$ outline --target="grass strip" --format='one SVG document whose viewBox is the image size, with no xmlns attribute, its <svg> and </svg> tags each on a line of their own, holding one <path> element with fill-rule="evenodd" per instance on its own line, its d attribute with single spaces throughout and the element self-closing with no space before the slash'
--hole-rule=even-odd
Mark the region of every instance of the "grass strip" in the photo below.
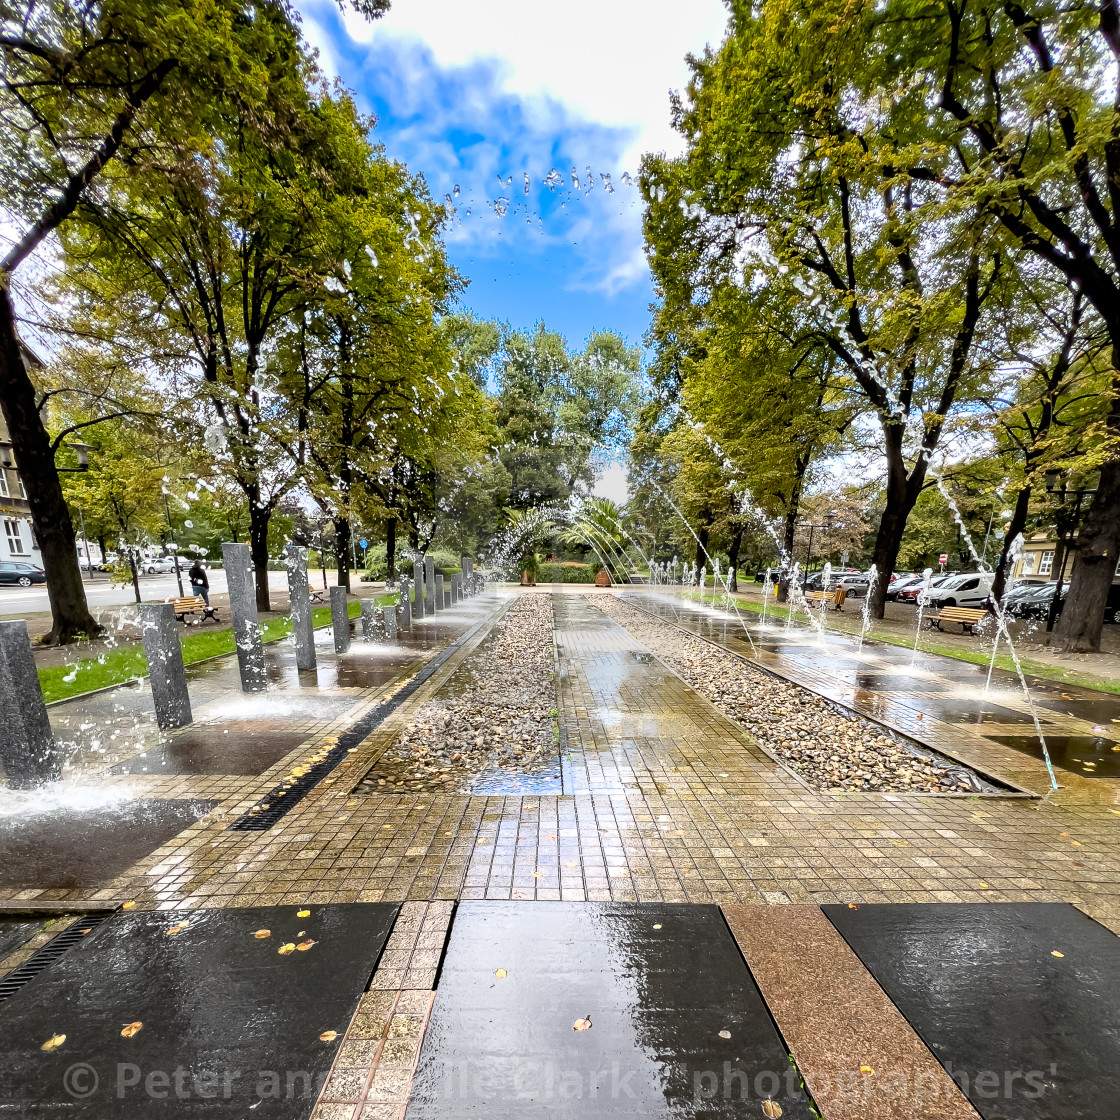
<svg viewBox="0 0 1120 1120">
<path fill-rule="evenodd" d="M 45 702 L 50 702 L 69 698 L 115 685 L 125 684 L 145 677 L 149 673 L 143 645 L 138 642 L 108 651 L 94 658 L 84 658 L 70 664 L 39 668 L 38 673 Z M 186 633 L 180 638 L 184 664 L 189 664 L 236 652 L 232 627 L 207 631 L 195 630 Z M 278 642 L 291 633 L 291 622 L 288 617 L 265 621 L 261 627 L 263 644 Z M 313 609 L 314 627 L 319 628 L 330 625 L 330 606 Z M 352 618 L 360 616 L 361 604 L 357 601 L 350 601 L 347 614 Z M 396 594 L 383 594 L 375 598 L 379 606 L 396 602 Z"/>
</svg>

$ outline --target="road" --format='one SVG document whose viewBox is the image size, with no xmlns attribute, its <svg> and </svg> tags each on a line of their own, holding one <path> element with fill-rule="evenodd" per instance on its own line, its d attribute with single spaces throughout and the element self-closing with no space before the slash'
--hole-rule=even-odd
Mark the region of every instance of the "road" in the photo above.
<svg viewBox="0 0 1120 1120">
<path fill-rule="evenodd" d="M 31 614 L 50 611 L 49 602 L 45 585 L 36 585 L 29 588 L 14 586 L 0 586 L 0 615 L 23 617 Z M 86 583 L 87 601 L 92 611 L 135 602 L 134 592 L 131 584 L 113 586 L 106 577 L 100 577 Z M 174 573 L 166 575 L 140 575 L 141 596 L 146 601 L 160 601 L 179 594 Z M 211 594 L 221 594 L 227 591 L 224 571 L 211 569 L 208 573 Z M 271 571 L 269 575 L 270 590 L 287 591 L 286 572 Z M 183 578 L 185 593 L 190 594 L 189 582 L 184 571 Z M 312 573 L 312 583 L 318 587 L 319 574 Z M 328 573 L 328 579 L 333 583 L 333 575 Z"/>
</svg>

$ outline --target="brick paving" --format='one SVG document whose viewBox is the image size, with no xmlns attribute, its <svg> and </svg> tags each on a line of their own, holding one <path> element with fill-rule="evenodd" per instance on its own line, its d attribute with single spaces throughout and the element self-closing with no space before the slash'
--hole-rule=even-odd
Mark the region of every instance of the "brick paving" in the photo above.
<svg viewBox="0 0 1120 1120">
<path fill-rule="evenodd" d="M 260 711 L 260 720 L 307 734 L 295 751 L 259 775 L 112 775 L 86 751 L 82 769 L 102 787 L 149 798 L 216 798 L 221 806 L 114 879 L 87 890 L 0 891 L 0 901 L 120 902 L 158 909 L 401 900 L 406 905 L 377 975 L 352 1025 L 316 1116 L 322 1120 L 400 1116 L 455 899 L 537 899 L 744 903 L 1068 901 L 1120 932 L 1119 783 L 1073 775 L 1058 794 L 1045 800 L 814 793 L 777 765 L 723 715 L 579 592 L 554 595 L 564 748 L 563 793 L 557 796 L 355 793 L 354 789 L 403 725 L 447 683 L 485 635 L 485 629 L 455 653 L 352 754 L 274 827 L 261 833 L 229 832 L 228 824 L 302 760 L 317 751 L 417 671 L 424 661 L 504 601 L 493 593 L 470 601 L 425 649 L 413 648 L 381 683 L 363 689 L 320 684 L 312 694 L 337 701 L 319 718 L 304 710 L 287 719 Z M 218 732 L 239 707 L 226 689 L 201 714 Z M 824 687 L 824 668 L 806 669 L 802 683 Z M 988 769 L 998 771 L 1016 752 L 992 752 Z M 984 751 L 982 737 L 961 736 L 969 750 Z M 1034 781 L 1038 774 L 1020 766 L 1014 775 Z"/>
</svg>

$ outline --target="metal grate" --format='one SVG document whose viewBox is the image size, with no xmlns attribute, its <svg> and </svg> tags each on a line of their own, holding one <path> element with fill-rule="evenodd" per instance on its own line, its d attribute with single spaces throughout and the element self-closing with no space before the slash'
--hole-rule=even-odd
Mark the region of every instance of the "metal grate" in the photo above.
<svg viewBox="0 0 1120 1120">
<path fill-rule="evenodd" d="M 0 980 L 0 1002 L 7 1000 L 45 970 L 65 953 L 115 913 L 112 909 L 85 914 L 40 949 L 26 961 Z"/>
<path fill-rule="evenodd" d="M 430 661 L 409 681 L 392 696 L 369 711 L 352 726 L 340 734 L 336 745 L 301 777 L 276 787 L 230 825 L 228 831 L 265 831 L 284 816 L 382 722 L 432 676 L 442 664 L 481 630 L 494 617 L 492 611 Z"/>
</svg>

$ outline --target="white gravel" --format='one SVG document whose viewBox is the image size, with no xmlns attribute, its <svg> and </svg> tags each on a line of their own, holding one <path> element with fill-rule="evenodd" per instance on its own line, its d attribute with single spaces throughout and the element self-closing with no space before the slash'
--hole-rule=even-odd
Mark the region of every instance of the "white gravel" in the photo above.
<svg viewBox="0 0 1120 1120">
<path fill-rule="evenodd" d="M 733 655 L 630 606 L 613 595 L 588 600 L 629 631 L 654 654 L 740 726 L 765 749 L 779 757 L 816 789 L 859 791 L 972 792 L 975 788 L 961 766 L 946 767 L 940 759 L 921 756 L 906 749 L 871 723 L 854 716 L 847 718 L 811 691 L 758 670 Z"/>
<path fill-rule="evenodd" d="M 459 787 L 466 776 L 502 770 L 536 772 L 558 763 L 552 598 L 544 593 L 519 597 L 495 629 L 456 672 L 438 696 L 427 702 L 393 745 L 380 758 L 361 786 L 366 792 L 391 787 L 426 790 Z"/>
</svg>

